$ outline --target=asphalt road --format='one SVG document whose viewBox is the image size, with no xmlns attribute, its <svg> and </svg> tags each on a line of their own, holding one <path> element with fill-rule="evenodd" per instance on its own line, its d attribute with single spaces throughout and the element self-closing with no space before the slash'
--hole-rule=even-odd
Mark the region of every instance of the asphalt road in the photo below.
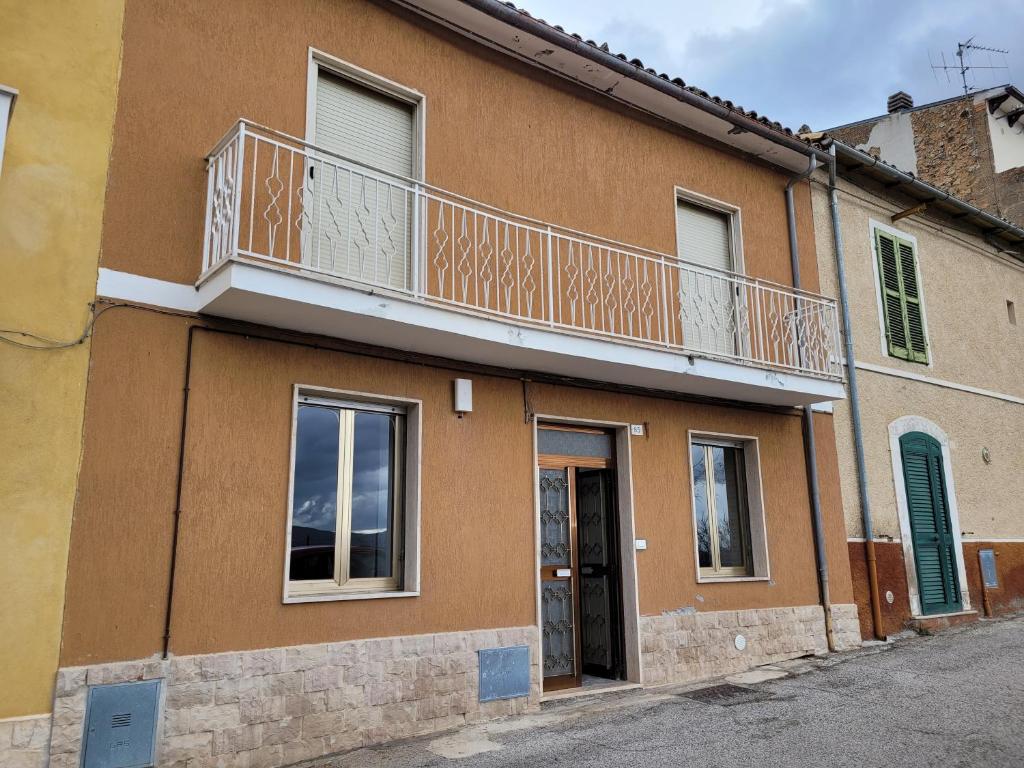
<svg viewBox="0 0 1024 768">
<path fill-rule="evenodd" d="M 502 768 L 514 766 L 586 767 L 731 766 L 856 766 L 862 768 L 877 766 L 1024 766 L 1024 617 L 980 623 L 934 636 L 905 639 L 878 650 L 779 665 L 787 676 L 759 683 L 745 683 L 735 697 L 708 702 L 692 687 L 628 692 L 544 705 L 541 712 L 388 746 L 362 749 L 315 765 L 333 768 Z"/>
</svg>

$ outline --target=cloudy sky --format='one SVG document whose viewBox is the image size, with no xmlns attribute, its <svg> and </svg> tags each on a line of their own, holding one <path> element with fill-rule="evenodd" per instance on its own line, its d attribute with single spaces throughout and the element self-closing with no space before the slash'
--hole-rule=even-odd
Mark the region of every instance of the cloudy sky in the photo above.
<svg viewBox="0 0 1024 768">
<path fill-rule="evenodd" d="M 974 36 L 981 45 L 1012 50 L 1009 56 L 976 52 L 971 59 L 975 65 L 1009 64 L 1010 70 L 978 70 L 968 74 L 970 83 L 983 87 L 1009 82 L 1024 86 L 1024 3 L 1019 0 L 992 0 L 982 3 L 955 0 L 606 0 L 515 0 L 517 5 L 554 24 L 642 60 L 645 64 L 797 129 L 803 122 L 818 130 L 884 113 L 887 95 L 901 89 L 911 93 L 917 105 L 962 93 L 959 74 L 933 73 L 928 61 L 954 63 L 957 42 Z"/>
</svg>

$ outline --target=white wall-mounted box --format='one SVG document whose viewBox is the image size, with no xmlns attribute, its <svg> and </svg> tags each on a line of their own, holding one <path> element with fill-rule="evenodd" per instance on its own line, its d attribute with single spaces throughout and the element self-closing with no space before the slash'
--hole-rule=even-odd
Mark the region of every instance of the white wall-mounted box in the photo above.
<svg viewBox="0 0 1024 768">
<path fill-rule="evenodd" d="M 454 380 L 453 387 L 454 411 L 460 415 L 472 412 L 473 408 L 472 395 L 472 379 L 459 378 Z"/>
</svg>

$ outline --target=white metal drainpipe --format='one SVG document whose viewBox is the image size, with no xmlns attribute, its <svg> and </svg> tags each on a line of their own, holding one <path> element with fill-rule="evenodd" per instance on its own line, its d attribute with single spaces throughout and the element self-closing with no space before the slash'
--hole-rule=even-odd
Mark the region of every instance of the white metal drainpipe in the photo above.
<svg viewBox="0 0 1024 768">
<path fill-rule="evenodd" d="M 837 164 L 835 143 L 829 145 L 829 199 L 837 272 L 837 278 L 842 317 L 845 356 L 848 374 L 849 402 L 853 434 L 860 506 L 865 542 L 865 555 L 867 570 L 873 631 L 876 639 L 882 640 L 886 638 L 882 624 L 872 520 L 868 490 L 867 474 L 863 443 L 863 434 L 860 413 L 858 388 L 846 277 L 844 252 L 840 221 L 836 180 Z"/>
<path fill-rule="evenodd" d="M 803 424 L 805 455 L 812 508 L 812 518 L 815 540 L 815 552 L 821 603 L 823 608 L 827 643 L 829 651 L 836 651 L 833 626 L 829 585 L 828 563 L 820 499 L 820 492 L 816 456 L 816 448 L 812 407 L 808 405 L 803 408 Z M 817 166 L 817 158 L 812 154 L 807 170 L 791 178 L 785 187 L 785 194 L 791 265 L 794 288 L 801 289 L 801 277 L 793 189 L 794 185 L 810 177 Z"/>
</svg>

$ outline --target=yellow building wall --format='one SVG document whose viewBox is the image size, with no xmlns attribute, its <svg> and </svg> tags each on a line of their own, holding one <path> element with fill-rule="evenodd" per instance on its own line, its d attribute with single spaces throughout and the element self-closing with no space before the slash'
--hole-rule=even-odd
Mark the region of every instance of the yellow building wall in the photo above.
<svg viewBox="0 0 1024 768">
<path fill-rule="evenodd" d="M 5 331 L 13 329 L 60 340 L 76 339 L 85 328 L 95 291 L 103 205 L 120 58 L 123 0 L 78 0 L 71 2 L 0 0 L 0 82 L 21 91 L 9 128 L 0 183 L 0 326 L 3 338 L 38 344 L 42 342 Z M 89 354 L 88 342 L 66 349 L 35 351 L 0 342 L 0 431 L 5 449 L 0 457 L 0 656 L 0 719 L 49 712 L 59 649 L 69 537 L 80 453 L 82 420 Z"/>
</svg>

